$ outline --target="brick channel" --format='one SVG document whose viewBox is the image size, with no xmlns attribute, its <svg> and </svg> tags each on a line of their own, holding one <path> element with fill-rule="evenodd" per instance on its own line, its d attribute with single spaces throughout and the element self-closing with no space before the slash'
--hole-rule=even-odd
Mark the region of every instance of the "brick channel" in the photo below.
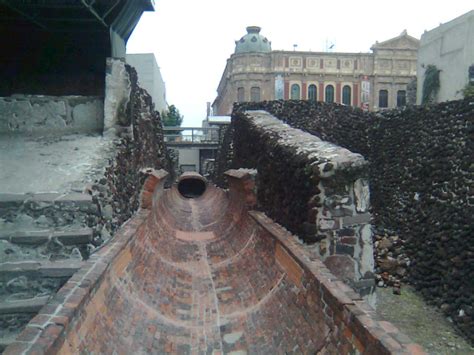
<svg viewBox="0 0 474 355">
<path fill-rule="evenodd" d="M 104 353 L 108 354 L 153 353 L 239 354 L 254 353 L 347 353 L 356 352 L 372 354 L 407 353 L 423 353 L 421 348 L 387 322 L 375 320 L 375 313 L 357 294 L 331 274 L 320 260 L 311 260 L 295 237 L 260 212 L 252 211 L 252 182 L 244 171 L 228 171 L 229 192 L 210 185 L 202 196 L 192 199 L 182 197 L 175 186 L 165 190 L 163 186 L 164 172 L 151 172 L 142 192 L 142 210 L 125 225 L 112 242 L 95 254 L 66 284 L 29 324 L 17 340 L 4 353 Z"/>
</svg>

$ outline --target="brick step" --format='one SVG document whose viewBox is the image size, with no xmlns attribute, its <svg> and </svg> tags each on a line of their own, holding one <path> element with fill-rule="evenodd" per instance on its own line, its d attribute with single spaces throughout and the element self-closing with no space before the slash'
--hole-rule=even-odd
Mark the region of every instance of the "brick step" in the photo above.
<svg viewBox="0 0 474 355">
<path fill-rule="evenodd" d="M 54 262 L 46 261 L 42 262 L 36 261 L 32 261 L 10 262 L 0 263 L 0 280 L 5 279 L 10 279 L 19 276 L 25 276 L 53 278 L 57 278 L 70 277 L 79 269 L 83 266 L 84 262 L 72 260 L 67 260 L 65 261 L 60 261 Z"/>
<path fill-rule="evenodd" d="M 90 228 L 81 228 L 81 229 L 62 231 L 47 230 L 37 231 L 20 231 L 5 233 L 0 232 L 0 240 L 5 240 L 10 242 L 10 243 L 22 245 L 29 245 L 33 246 L 43 244 L 52 239 L 56 239 L 64 245 L 76 245 L 87 244 L 91 242 L 93 238 L 93 230 Z"/>
<path fill-rule="evenodd" d="M 0 314 L 10 314 L 29 313 L 34 314 L 38 313 L 41 308 L 48 302 L 50 296 L 44 296 L 40 297 L 37 297 L 29 299 L 21 300 L 16 300 L 0 302 Z"/>
<path fill-rule="evenodd" d="M 86 222 L 88 215 L 93 215 L 98 213 L 97 205 L 93 201 L 91 196 L 87 194 L 77 193 L 73 193 L 64 194 L 56 193 L 36 193 L 18 194 L 0 193 L 0 218 L 4 218 L 8 221 L 14 222 L 16 217 L 20 215 L 26 215 L 35 219 L 41 216 L 45 216 L 54 222 L 64 219 L 64 224 L 69 224 L 74 221 Z"/>
</svg>

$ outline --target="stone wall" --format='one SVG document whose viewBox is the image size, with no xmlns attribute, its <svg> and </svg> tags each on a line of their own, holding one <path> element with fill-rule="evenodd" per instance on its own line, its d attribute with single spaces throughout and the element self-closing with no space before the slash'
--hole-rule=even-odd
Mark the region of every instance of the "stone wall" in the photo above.
<svg viewBox="0 0 474 355">
<path fill-rule="evenodd" d="M 372 165 L 371 180 L 374 213 L 378 224 L 396 231 L 405 242 L 405 250 L 411 261 L 408 278 L 426 298 L 432 300 L 452 317 L 463 331 L 474 341 L 474 252 L 473 244 L 474 228 L 474 161 L 474 101 L 454 101 L 428 107 L 418 107 L 401 111 L 389 111 L 375 121 L 370 131 L 370 160 Z"/>
<path fill-rule="evenodd" d="M 389 229 L 400 237 L 410 260 L 408 278 L 425 296 L 443 309 L 473 341 L 474 330 L 474 285 L 472 281 L 474 274 L 472 239 L 474 232 L 472 217 L 474 213 L 473 189 L 474 171 L 472 160 L 474 154 L 473 131 L 474 103 L 471 99 L 444 103 L 425 107 L 411 107 L 404 110 L 393 110 L 372 114 L 348 107 L 315 102 L 299 101 L 282 101 L 240 104 L 236 106 L 234 116 L 239 117 L 244 109 L 264 109 L 293 126 L 303 129 L 320 137 L 362 154 L 370 161 L 370 187 L 372 210 L 376 226 Z M 386 258 L 387 272 L 406 261 L 398 260 L 392 255 Z M 253 148 L 253 161 L 260 150 Z M 218 160 L 224 166 L 226 160 L 219 156 Z"/>
<path fill-rule="evenodd" d="M 114 132 L 120 136 L 115 157 L 105 172 L 105 177 L 96 183 L 93 187 L 93 193 L 101 203 L 101 207 L 108 219 L 104 221 L 106 229 L 112 233 L 122 224 L 132 216 L 139 206 L 140 185 L 142 187 L 146 174 L 141 172 L 147 168 L 164 168 L 169 170 L 170 163 L 164 142 L 160 115 L 154 108 L 151 96 L 139 86 L 135 69 L 125 64 L 119 74 L 120 82 L 125 83 L 129 94 L 122 102 L 123 107 L 115 111 L 124 113 L 126 120 L 116 119 L 109 127 L 108 133 Z M 124 61 L 112 59 L 108 61 L 108 66 L 117 63 L 120 67 Z"/>
<path fill-rule="evenodd" d="M 321 140 L 314 136 L 288 126 L 264 111 L 236 112 L 233 117 L 234 133 L 234 164 L 240 167 L 257 169 L 257 191 L 259 207 L 267 214 L 297 235 L 308 244 L 313 256 L 324 260 L 333 273 L 356 288 L 363 295 L 369 295 L 373 289 L 373 259 L 372 234 L 370 226 L 368 179 L 368 167 L 363 157 L 348 150 Z"/>
<path fill-rule="evenodd" d="M 83 133 L 92 133 L 101 132 L 103 127 L 103 99 L 99 97 L 79 96 L 54 96 L 32 95 L 12 95 L 14 96 L 0 98 L 0 134 L 10 134 L 14 133 L 27 134 L 60 134 Z"/>
</svg>

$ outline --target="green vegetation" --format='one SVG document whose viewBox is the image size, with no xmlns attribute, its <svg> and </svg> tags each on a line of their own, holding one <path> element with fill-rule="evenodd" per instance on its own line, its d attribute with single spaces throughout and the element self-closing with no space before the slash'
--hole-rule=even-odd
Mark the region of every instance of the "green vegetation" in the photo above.
<svg viewBox="0 0 474 355">
<path fill-rule="evenodd" d="M 163 126 L 168 127 L 170 126 L 175 127 L 181 126 L 181 125 L 183 118 L 179 111 L 173 104 L 168 107 L 168 111 L 163 111 L 162 116 L 162 118 Z"/>
<path fill-rule="evenodd" d="M 425 78 L 423 83 L 422 104 L 427 104 L 432 103 L 434 99 L 439 90 L 440 86 L 440 81 L 439 76 L 440 70 L 434 65 L 427 65 L 425 72 Z"/>
<path fill-rule="evenodd" d="M 468 83 L 461 91 L 465 99 L 466 98 L 474 98 L 474 84 L 470 83 Z"/>
</svg>

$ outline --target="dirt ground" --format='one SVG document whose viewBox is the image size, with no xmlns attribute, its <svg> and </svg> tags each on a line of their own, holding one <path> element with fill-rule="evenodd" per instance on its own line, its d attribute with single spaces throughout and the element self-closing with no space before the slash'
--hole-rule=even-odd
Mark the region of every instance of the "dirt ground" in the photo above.
<svg viewBox="0 0 474 355">
<path fill-rule="evenodd" d="M 430 354 L 474 354 L 474 349 L 459 333 L 451 322 L 435 307 L 427 304 L 419 294 L 411 286 L 403 285 L 401 296 L 394 295 L 391 288 L 377 288 L 377 313 L 387 320 L 391 322 L 414 341 L 422 346 Z"/>
</svg>

